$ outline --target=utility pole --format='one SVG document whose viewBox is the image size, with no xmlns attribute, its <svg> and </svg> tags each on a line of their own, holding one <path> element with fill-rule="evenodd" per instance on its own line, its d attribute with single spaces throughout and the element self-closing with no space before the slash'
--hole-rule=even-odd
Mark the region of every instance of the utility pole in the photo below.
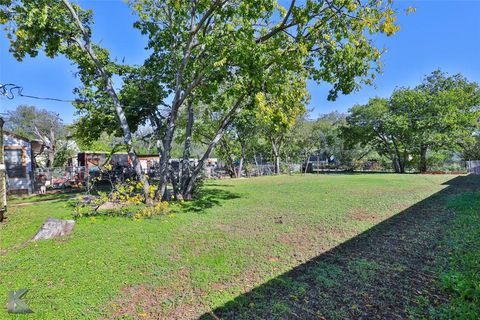
<svg viewBox="0 0 480 320">
<path fill-rule="evenodd" d="M 4 160 L 4 156 L 3 133 L 3 128 L 4 122 L 3 118 L 0 117 L 0 222 L 2 222 L 3 221 L 7 206 L 6 193 L 6 169 Z"/>
</svg>

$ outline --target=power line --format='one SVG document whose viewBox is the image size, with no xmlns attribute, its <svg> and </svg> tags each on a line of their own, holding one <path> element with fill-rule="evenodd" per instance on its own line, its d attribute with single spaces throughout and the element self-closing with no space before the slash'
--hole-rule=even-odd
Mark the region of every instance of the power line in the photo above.
<svg viewBox="0 0 480 320">
<path fill-rule="evenodd" d="M 0 84 L 0 95 L 4 96 L 8 99 L 11 100 L 15 98 L 15 94 L 14 91 L 16 91 L 16 95 L 27 98 L 35 99 L 40 100 L 44 100 L 62 102 L 66 102 L 71 103 L 76 101 L 72 100 L 68 100 L 55 98 L 46 97 L 42 97 L 30 95 L 27 95 L 22 93 L 23 89 L 23 87 L 19 86 L 18 85 L 9 83 L 10 84 Z"/>
</svg>

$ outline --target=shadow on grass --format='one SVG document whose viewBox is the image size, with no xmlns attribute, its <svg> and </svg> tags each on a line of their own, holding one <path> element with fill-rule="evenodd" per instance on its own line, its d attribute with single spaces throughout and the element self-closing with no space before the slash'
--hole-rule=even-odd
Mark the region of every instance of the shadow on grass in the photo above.
<svg viewBox="0 0 480 320">
<path fill-rule="evenodd" d="M 408 319 L 409 313 L 428 314 L 427 310 L 419 309 L 418 300 L 428 301 L 427 305 L 434 306 L 442 303 L 447 298 L 435 283 L 436 274 L 431 271 L 435 263 L 435 258 L 442 250 L 439 246 L 448 228 L 448 223 L 454 214 L 444 208 L 449 196 L 480 188 L 480 178 L 473 176 L 459 176 L 445 183 L 447 187 L 396 215 L 376 225 L 359 235 L 273 279 L 239 296 L 222 306 L 201 316 L 199 319 Z"/>
<path fill-rule="evenodd" d="M 183 207 L 184 212 L 193 212 L 200 213 L 204 210 L 220 204 L 222 201 L 235 199 L 240 198 L 240 195 L 226 190 L 215 188 L 211 188 L 211 184 L 207 187 L 202 189 L 197 199 L 190 201 L 184 202 Z"/>
<path fill-rule="evenodd" d="M 211 182 L 207 182 L 209 183 L 205 184 L 206 187 L 212 187 L 231 188 L 236 186 L 232 184 L 224 184 Z"/>
</svg>

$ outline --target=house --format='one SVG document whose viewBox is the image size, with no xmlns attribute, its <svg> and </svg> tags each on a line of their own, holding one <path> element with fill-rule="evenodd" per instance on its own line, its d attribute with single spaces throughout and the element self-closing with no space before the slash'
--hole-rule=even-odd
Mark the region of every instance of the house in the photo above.
<svg viewBox="0 0 480 320">
<path fill-rule="evenodd" d="M 43 151 L 43 144 L 39 141 L 29 139 L 8 131 L 3 131 L 3 142 L 4 158 L 6 174 L 6 180 L 7 192 L 10 194 L 31 194 L 34 190 L 33 175 L 35 168 L 35 157 Z"/>
</svg>

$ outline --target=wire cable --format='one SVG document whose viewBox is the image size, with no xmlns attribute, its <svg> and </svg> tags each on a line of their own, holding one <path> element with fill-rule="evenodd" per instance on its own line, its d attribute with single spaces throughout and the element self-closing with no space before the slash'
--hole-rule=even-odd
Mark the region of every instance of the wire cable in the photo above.
<svg viewBox="0 0 480 320">
<path fill-rule="evenodd" d="M 75 102 L 74 100 L 58 99 L 59 98 L 42 97 L 36 96 L 23 94 L 23 87 L 17 85 L 15 84 L 10 83 L 6 84 L 0 84 L 0 94 L 10 100 L 14 99 L 15 95 L 14 91 L 16 91 L 16 95 L 27 98 L 35 99 L 40 100 L 44 100 L 62 102 L 66 102 L 71 103 Z"/>
</svg>

